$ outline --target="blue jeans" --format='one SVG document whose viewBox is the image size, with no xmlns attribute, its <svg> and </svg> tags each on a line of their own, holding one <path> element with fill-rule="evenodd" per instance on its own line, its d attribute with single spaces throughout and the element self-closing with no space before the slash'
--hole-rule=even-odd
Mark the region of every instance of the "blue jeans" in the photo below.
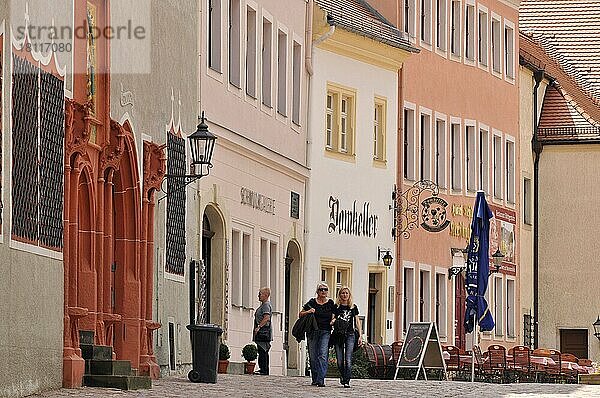
<svg viewBox="0 0 600 398">
<path fill-rule="evenodd" d="M 336 354 L 338 367 L 343 384 L 348 384 L 351 377 L 352 359 L 352 355 L 354 350 L 355 340 L 355 334 L 351 333 L 346 335 L 345 340 L 341 345 L 335 345 Z"/>
<path fill-rule="evenodd" d="M 329 340 L 331 332 L 328 330 L 317 330 L 312 332 L 307 337 L 312 380 L 313 384 L 324 384 L 324 381 L 328 366 L 328 362 Z"/>
</svg>

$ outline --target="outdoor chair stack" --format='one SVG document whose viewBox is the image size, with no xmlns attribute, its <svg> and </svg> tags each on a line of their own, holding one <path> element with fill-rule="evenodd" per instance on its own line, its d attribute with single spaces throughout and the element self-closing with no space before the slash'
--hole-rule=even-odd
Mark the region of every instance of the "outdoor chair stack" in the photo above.
<svg viewBox="0 0 600 398">
<path fill-rule="evenodd" d="M 443 350 L 449 354 L 449 358 L 445 361 L 446 363 L 446 369 L 450 374 L 453 379 L 462 369 L 461 363 L 460 359 L 461 351 L 458 347 L 451 345 L 447 345 L 449 346 L 444 346 Z"/>
<path fill-rule="evenodd" d="M 579 371 L 579 364 L 578 366 L 579 359 L 575 355 L 568 353 L 561 353 L 561 375 L 567 383 L 577 383 Z"/>
<path fill-rule="evenodd" d="M 506 348 L 498 344 L 489 345 L 487 352 L 487 360 L 484 360 L 482 370 L 485 378 L 490 381 L 497 381 L 501 383 L 505 381 L 507 365 L 506 358 Z"/>
<path fill-rule="evenodd" d="M 508 350 L 509 357 L 512 356 L 511 360 L 508 363 L 508 367 L 511 381 L 523 382 L 534 381 L 535 379 L 535 375 L 531 360 L 531 351 L 528 347 L 519 345 Z"/>
</svg>

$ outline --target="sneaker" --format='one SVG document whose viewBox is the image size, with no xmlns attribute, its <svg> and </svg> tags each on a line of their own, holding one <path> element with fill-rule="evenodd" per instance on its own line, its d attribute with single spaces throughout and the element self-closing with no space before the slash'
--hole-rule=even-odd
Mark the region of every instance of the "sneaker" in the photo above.
<svg viewBox="0 0 600 398">
<path fill-rule="evenodd" d="M 345 389 L 346 388 L 350 388 L 350 385 L 347 383 L 343 385 Z"/>
<path fill-rule="evenodd" d="M 311 384 L 312 386 L 316 386 L 319 384 L 316 382 L 312 382 Z"/>
<path fill-rule="evenodd" d="M 317 384 L 317 387 L 325 387 L 325 384 L 324 383 L 321 383 Z"/>
</svg>

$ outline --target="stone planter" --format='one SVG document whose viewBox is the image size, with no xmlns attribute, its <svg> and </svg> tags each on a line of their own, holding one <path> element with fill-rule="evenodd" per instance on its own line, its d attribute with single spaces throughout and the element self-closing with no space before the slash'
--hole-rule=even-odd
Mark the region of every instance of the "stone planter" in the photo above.
<svg viewBox="0 0 600 398">
<path fill-rule="evenodd" d="M 218 373 L 225 374 L 227 373 L 229 362 L 228 360 L 219 360 L 218 365 Z"/>
<path fill-rule="evenodd" d="M 256 366 L 255 362 L 246 362 L 245 365 L 245 373 L 248 374 L 253 374 L 254 372 L 255 364 Z"/>
</svg>

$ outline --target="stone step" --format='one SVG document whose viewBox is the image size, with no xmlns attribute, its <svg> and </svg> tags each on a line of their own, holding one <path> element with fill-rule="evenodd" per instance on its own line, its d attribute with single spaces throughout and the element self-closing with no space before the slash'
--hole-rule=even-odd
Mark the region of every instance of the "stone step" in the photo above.
<svg viewBox="0 0 600 398">
<path fill-rule="evenodd" d="M 127 360 L 85 360 L 85 374 L 92 375 L 120 375 L 129 376 L 133 375 L 132 373 L 131 362 Z"/>
<path fill-rule="evenodd" d="M 81 330 L 79 332 L 80 340 L 80 344 L 84 344 L 93 345 L 94 343 L 94 337 L 95 331 Z"/>
<path fill-rule="evenodd" d="M 597 373 L 593 374 L 585 374 L 579 375 L 579 384 L 581 384 L 600 385 L 600 373 Z"/>
<path fill-rule="evenodd" d="M 80 344 L 83 359 L 88 360 L 112 360 L 112 351 L 113 351 L 111 346 L 105 346 L 85 344 Z"/>
<path fill-rule="evenodd" d="M 124 390 L 151 389 L 152 385 L 151 380 L 148 376 L 135 376 L 113 375 L 85 375 L 82 383 L 86 386 L 93 387 L 116 388 Z"/>
</svg>

